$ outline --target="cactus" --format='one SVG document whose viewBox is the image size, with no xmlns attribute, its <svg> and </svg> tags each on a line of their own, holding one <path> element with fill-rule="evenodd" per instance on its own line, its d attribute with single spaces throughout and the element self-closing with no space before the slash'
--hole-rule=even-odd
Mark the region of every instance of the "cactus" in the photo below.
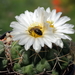
<svg viewBox="0 0 75 75">
<path fill-rule="evenodd" d="M 65 70 L 66 72 L 67 68 L 73 64 L 75 63 L 72 63 L 74 59 L 73 55 L 73 51 L 71 54 L 71 51 L 70 42 L 65 40 L 63 40 L 64 44 L 64 47 L 62 48 L 59 47 L 54 44 L 53 43 L 53 48 L 51 49 L 49 48 L 45 45 L 41 50 L 39 53 L 36 53 L 32 48 L 32 46 L 27 52 L 24 48 L 24 47 L 18 44 L 18 41 L 14 41 L 10 40 L 11 41 L 2 40 L 4 41 L 0 41 L 0 71 L 1 69 L 0 74 L 9 75 L 7 74 L 13 75 L 17 74 L 18 75 L 64 75 L 66 74 Z M 9 36 L 6 38 L 7 39 Z"/>
</svg>

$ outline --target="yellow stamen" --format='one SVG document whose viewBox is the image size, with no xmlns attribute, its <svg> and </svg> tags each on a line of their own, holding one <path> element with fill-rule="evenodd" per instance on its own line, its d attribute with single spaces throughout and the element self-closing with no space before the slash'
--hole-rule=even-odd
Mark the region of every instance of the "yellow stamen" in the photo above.
<svg viewBox="0 0 75 75">
<path fill-rule="evenodd" d="M 53 24 L 53 21 L 47 21 L 47 23 L 52 24 Z"/>
<path fill-rule="evenodd" d="M 53 21 L 47 21 L 47 23 L 51 24 L 49 26 L 53 28 L 54 28 Z"/>
<path fill-rule="evenodd" d="M 47 21 L 48 24 L 49 22 L 49 27 L 50 27 L 53 29 L 53 33 L 55 33 L 56 29 L 54 26 L 54 22 L 52 21 Z"/>
<path fill-rule="evenodd" d="M 54 28 L 54 25 L 49 25 L 50 27 Z"/>
<path fill-rule="evenodd" d="M 40 26 L 33 26 L 35 27 L 30 27 L 28 30 L 30 35 L 36 38 L 39 37 L 41 37 L 43 34 L 43 28 Z"/>
</svg>

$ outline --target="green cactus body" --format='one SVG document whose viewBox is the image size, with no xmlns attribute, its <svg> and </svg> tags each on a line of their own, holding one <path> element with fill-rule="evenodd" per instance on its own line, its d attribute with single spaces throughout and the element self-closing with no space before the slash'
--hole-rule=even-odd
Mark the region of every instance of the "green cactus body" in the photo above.
<svg viewBox="0 0 75 75">
<path fill-rule="evenodd" d="M 1 65 L 0 70 L 2 70 L 7 67 L 7 64 L 10 63 L 12 64 L 12 69 L 20 74 L 27 75 L 32 75 L 39 74 L 45 71 L 46 72 L 53 75 L 62 75 L 62 74 L 66 68 L 69 64 L 69 63 L 73 61 L 73 59 L 72 61 L 73 57 L 69 58 L 70 55 L 71 57 L 69 45 L 67 41 L 65 42 L 64 43 L 64 48 L 62 49 L 59 47 L 55 45 L 54 45 L 52 49 L 48 48 L 47 46 L 41 49 L 42 50 L 38 53 L 37 53 L 31 48 L 30 50 L 26 51 L 23 46 L 21 46 L 16 42 L 12 42 L 10 49 L 10 53 L 11 57 L 10 60 L 12 61 L 7 60 L 5 53 L 4 55 L 5 51 L 4 43 L 0 41 L 0 67 Z"/>
</svg>

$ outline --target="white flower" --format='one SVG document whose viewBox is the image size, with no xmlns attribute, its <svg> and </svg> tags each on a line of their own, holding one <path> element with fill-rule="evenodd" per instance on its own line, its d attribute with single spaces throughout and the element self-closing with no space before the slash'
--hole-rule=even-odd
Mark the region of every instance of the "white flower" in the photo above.
<svg viewBox="0 0 75 75">
<path fill-rule="evenodd" d="M 39 52 L 41 49 L 42 46 L 43 48 L 45 44 L 46 45 L 50 48 L 52 48 L 52 42 L 56 41 L 52 38 L 54 37 L 50 35 L 52 35 L 52 29 L 48 28 L 48 24 L 47 26 L 48 23 L 46 22 L 48 17 L 51 12 L 50 13 L 50 8 L 48 8 L 47 7 L 46 12 L 42 6 L 41 8 L 39 7 L 33 12 L 25 11 L 25 13 L 20 15 L 21 16 L 17 16 L 15 17 L 17 21 L 18 22 L 12 22 L 10 25 L 11 28 L 12 26 L 13 30 L 11 33 L 12 37 L 13 35 L 13 40 L 18 40 L 20 45 L 24 45 L 25 49 L 28 50 L 32 45 L 33 47 L 33 49 L 37 52 Z"/>
<path fill-rule="evenodd" d="M 71 38 L 67 35 L 65 34 L 73 34 L 74 32 L 73 28 L 74 26 L 74 25 L 66 23 L 66 22 L 70 20 L 70 18 L 66 16 L 61 17 L 62 12 L 61 14 L 61 12 L 57 13 L 56 12 L 55 8 L 53 11 L 52 9 L 52 11 L 47 19 L 48 26 L 51 28 L 52 28 L 52 32 L 53 32 L 52 36 L 53 36 L 57 39 L 55 43 L 57 45 L 63 48 L 63 43 L 61 39 L 67 39 L 71 40 Z"/>
</svg>

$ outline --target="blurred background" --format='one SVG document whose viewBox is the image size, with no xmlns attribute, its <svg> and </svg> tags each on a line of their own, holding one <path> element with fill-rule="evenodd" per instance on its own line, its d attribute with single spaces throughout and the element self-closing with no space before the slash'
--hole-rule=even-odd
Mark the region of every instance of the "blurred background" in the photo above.
<svg viewBox="0 0 75 75">
<path fill-rule="evenodd" d="M 34 8 L 35 10 L 38 6 L 43 7 L 46 9 L 48 7 L 50 7 L 52 9 L 50 10 L 55 9 L 56 9 L 58 13 L 59 11 L 63 12 L 63 16 L 66 15 L 64 16 L 69 16 L 71 19 L 71 21 L 67 22 L 75 25 L 75 0 L 0 0 L 0 35 L 8 31 L 11 31 L 10 24 L 12 21 L 16 21 L 15 18 L 16 15 L 21 15 L 19 14 L 24 13 L 25 10 L 34 11 Z M 73 37 L 72 38 L 74 42 L 75 40 L 75 34 L 69 36 Z M 74 28 L 75 30 L 75 27 Z"/>
</svg>

